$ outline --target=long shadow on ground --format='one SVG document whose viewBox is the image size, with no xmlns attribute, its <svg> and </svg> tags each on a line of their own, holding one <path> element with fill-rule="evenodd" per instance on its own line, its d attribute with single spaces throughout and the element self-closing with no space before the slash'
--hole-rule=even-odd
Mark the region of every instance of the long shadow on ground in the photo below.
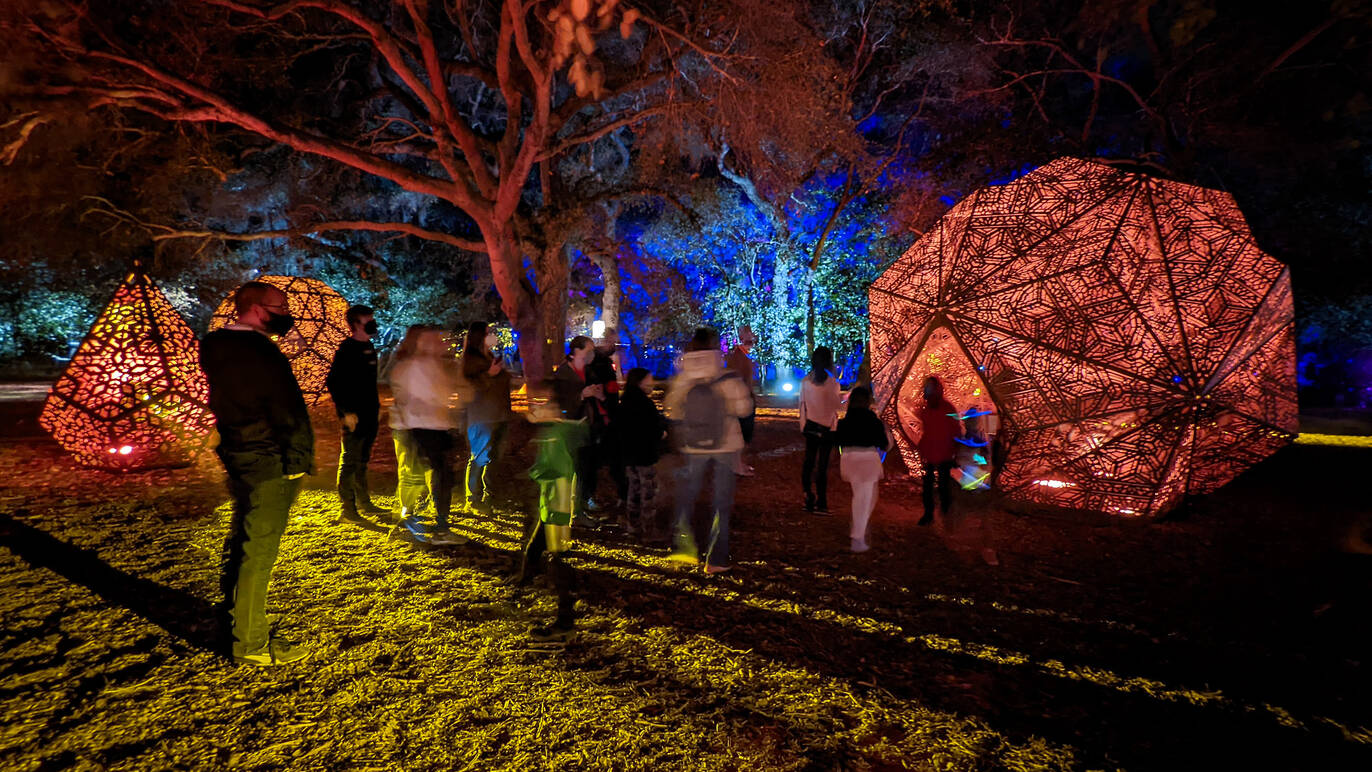
<svg viewBox="0 0 1372 772">
<path fill-rule="evenodd" d="M 188 592 L 156 583 L 110 566 L 93 551 L 73 546 L 4 513 L 0 513 L 0 545 L 35 567 L 48 569 L 74 583 L 85 587 L 105 601 L 133 612 L 191 646 L 207 649 L 217 648 L 221 632 L 213 604 Z"/>
</svg>

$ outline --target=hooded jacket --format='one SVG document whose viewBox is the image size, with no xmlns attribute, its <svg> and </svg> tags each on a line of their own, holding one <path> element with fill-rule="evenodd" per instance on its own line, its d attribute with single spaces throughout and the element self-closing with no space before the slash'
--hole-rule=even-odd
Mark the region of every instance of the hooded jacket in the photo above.
<svg viewBox="0 0 1372 772">
<path fill-rule="evenodd" d="M 681 449 L 686 453 L 724 453 L 735 452 L 743 448 L 742 433 L 738 418 L 749 415 L 752 408 L 751 395 L 742 380 L 733 374 L 726 374 L 721 362 L 719 353 L 715 351 L 696 351 L 684 354 L 679 361 L 678 373 L 671 381 L 664 402 L 668 418 L 675 422 L 685 420 L 684 409 L 686 398 L 692 387 L 701 382 L 713 383 L 724 400 L 725 412 L 719 419 L 724 422 L 725 441 L 720 448 L 707 451 L 688 448 Z"/>
</svg>

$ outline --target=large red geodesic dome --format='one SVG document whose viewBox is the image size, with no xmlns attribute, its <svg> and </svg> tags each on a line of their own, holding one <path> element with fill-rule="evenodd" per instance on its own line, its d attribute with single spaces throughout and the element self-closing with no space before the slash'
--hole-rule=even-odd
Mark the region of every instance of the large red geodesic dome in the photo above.
<svg viewBox="0 0 1372 772">
<path fill-rule="evenodd" d="M 287 296 L 289 309 L 295 320 L 293 330 L 275 341 L 287 357 L 308 405 L 314 405 L 327 394 L 325 381 L 338 346 L 351 334 L 345 319 L 349 304 L 339 293 L 323 281 L 311 278 L 271 275 L 254 279 L 280 288 Z M 210 324 L 211 332 L 230 323 L 236 318 L 232 294 L 217 307 Z"/>
<path fill-rule="evenodd" d="M 1290 270 L 1258 248 L 1233 198 L 1225 193 L 1065 157 L 1008 184 L 980 189 L 955 206 L 870 287 L 872 380 L 880 409 L 909 468 L 921 468 L 917 450 L 922 381 L 931 374 L 942 378 L 948 398 L 958 410 L 990 411 L 1009 450 L 997 471 L 997 487 L 1009 496 L 1030 502 L 1134 516 L 1163 514 L 1188 495 L 1212 492 L 1289 441 L 1297 430 L 1295 354 Z"/>
<path fill-rule="evenodd" d="M 208 386 L 198 363 L 198 347 L 194 333 L 163 294 L 144 273 L 134 271 L 120 284 L 51 390 L 40 416 L 40 425 L 83 465 L 122 471 L 189 464 L 209 436 L 214 422 L 208 408 Z"/>
</svg>

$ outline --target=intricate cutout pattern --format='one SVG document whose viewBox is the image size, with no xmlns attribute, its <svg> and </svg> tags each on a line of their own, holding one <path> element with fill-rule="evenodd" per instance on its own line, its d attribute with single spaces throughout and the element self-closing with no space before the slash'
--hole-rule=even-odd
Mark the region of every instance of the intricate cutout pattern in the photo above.
<svg viewBox="0 0 1372 772">
<path fill-rule="evenodd" d="M 289 311 L 295 317 L 295 326 L 289 333 L 275 341 L 289 360 L 307 404 L 314 405 L 327 394 L 325 383 L 332 359 L 342 341 L 350 335 L 345 319 L 348 303 L 339 293 L 320 280 L 309 278 L 270 275 L 259 277 L 255 280 L 276 286 L 287 294 Z M 233 322 L 235 315 L 232 295 L 220 304 L 211 320 L 210 330 L 214 330 Z"/>
<path fill-rule="evenodd" d="M 1133 173 L 1078 159 L 1057 160 L 1010 184 L 979 190 L 953 208 L 875 283 L 870 292 L 873 379 L 882 415 L 895 431 L 900 452 L 912 469 L 920 465 L 914 442 L 920 429 L 912 411 L 924 376 L 941 375 L 949 399 L 960 411 L 980 403 L 977 388 L 987 391 L 1012 444 L 998 487 L 1012 497 L 1040 503 L 1130 515 L 1155 515 L 1169 510 L 1186 495 L 1212 492 L 1289 441 L 1297 430 L 1295 351 L 1289 270 L 1259 249 L 1231 195 Z"/>
<path fill-rule="evenodd" d="M 146 275 L 136 272 L 126 278 L 97 319 L 45 402 L 39 424 L 83 465 L 125 471 L 190 463 L 214 427 L 207 405 L 208 387 L 198 363 L 197 337 L 175 309 Z"/>
</svg>

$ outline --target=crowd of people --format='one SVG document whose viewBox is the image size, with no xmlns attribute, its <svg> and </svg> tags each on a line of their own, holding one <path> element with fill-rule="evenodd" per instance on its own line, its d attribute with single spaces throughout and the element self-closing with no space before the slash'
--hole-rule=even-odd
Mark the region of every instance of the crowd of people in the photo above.
<svg viewBox="0 0 1372 772">
<path fill-rule="evenodd" d="M 535 427 L 534 458 L 526 476 L 538 487 L 538 505 L 527 516 L 515 585 L 526 585 L 545 568 L 559 597 L 556 619 L 529 632 L 533 641 L 564 641 L 574 628 L 576 574 L 565 559 L 574 523 L 621 530 L 648 545 L 669 547 L 671 559 L 715 575 L 731 570 L 730 521 L 738 478 L 755 474 L 743 457 L 752 437 L 757 398 L 751 349 L 757 341 L 750 328 L 743 327 L 726 358 L 715 330 L 697 329 L 657 405 L 653 375 L 643 368 L 622 369 L 615 330 L 606 330 L 599 344 L 585 336 L 574 337 L 551 378 L 527 382 L 528 419 Z M 341 438 L 337 482 L 341 522 L 389 532 L 393 538 L 434 546 L 462 545 L 468 538 L 452 530 L 454 513 L 480 517 L 491 514 L 494 474 L 512 418 L 511 380 L 493 332 L 484 321 L 469 325 L 457 357 L 448 334 L 436 326 L 409 327 L 394 355 L 388 376 L 394 403 L 387 412 L 397 466 L 396 511 L 374 504 L 366 474 L 381 417 L 374 313 L 364 305 L 346 311 L 350 337 L 339 346 L 326 382 L 339 419 Z M 314 469 L 313 435 L 308 413 L 288 361 L 268 336 L 286 334 L 292 323 L 284 292 L 268 284 L 249 282 L 235 296 L 237 321 L 205 337 L 200 350 L 219 436 L 218 450 L 236 503 L 223 574 L 231 654 L 239 663 L 281 665 L 307 656 L 306 646 L 280 637 L 265 615 L 266 592 L 282 534 L 302 477 Z M 869 550 L 869 525 L 892 436 L 873 409 L 873 393 L 865 385 L 841 392 L 831 349 L 816 348 L 799 394 L 799 427 L 805 448 L 801 479 L 805 511 L 828 516 L 828 467 L 834 447 L 840 451 L 840 477 L 852 486 L 850 550 Z M 932 518 L 935 491 L 945 514 L 951 505 L 950 473 L 963 424 L 933 377 L 924 386 L 923 438 L 925 526 Z M 674 505 L 663 508 L 658 462 L 675 454 Z M 694 516 L 707 477 L 711 484 L 709 518 Z M 463 475 L 458 476 L 457 452 L 464 439 L 469 452 Z M 601 499 L 598 493 L 602 470 L 612 493 Z"/>
</svg>

